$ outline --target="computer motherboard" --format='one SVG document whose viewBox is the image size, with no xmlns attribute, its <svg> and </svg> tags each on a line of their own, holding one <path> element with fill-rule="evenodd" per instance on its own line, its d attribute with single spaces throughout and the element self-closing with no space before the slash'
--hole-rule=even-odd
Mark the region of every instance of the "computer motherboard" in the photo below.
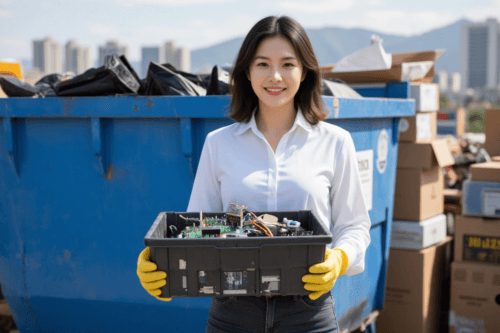
<svg viewBox="0 0 500 333">
<path fill-rule="evenodd" d="M 269 214 L 265 214 L 258 216 L 247 210 L 247 205 L 239 206 L 235 204 L 230 204 L 230 211 L 220 217 L 203 217 L 203 212 L 200 212 L 200 217 L 185 217 L 181 215 L 178 216 L 186 222 L 186 227 L 182 230 L 178 230 L 175 225 L 169 225 L 167 233 L 167 238 L 208 238 L 253 237 L 299 236 L 310 236 L 314 232 L 306 230 L 302 227 L 300 222 L 287 219 L 286 217 L 279 221 L 277 217 Z"/>
</svg>

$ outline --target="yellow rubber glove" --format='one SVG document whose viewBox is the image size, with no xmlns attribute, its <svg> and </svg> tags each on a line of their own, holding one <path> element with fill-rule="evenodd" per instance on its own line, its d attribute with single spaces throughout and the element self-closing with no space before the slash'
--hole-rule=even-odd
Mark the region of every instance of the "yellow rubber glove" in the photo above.
<svg viewBox="0 0 500 333">
<path fill-rule="evenodd" d="M 304 286 L 305 289 L 313 292 L 309 294 L 310 299 L 315 300 L 332 289 L 338 277 L 344 275 L 348 266 L 348 258 L 345 252 L 339 248 L 329 249 L 327 247 L 325 255 L 325 262 L 314 265 L 309 268 L 309 272 L 314 274 L 308 274 L 302 277 L 302 281 L 306 283 Z"/>
<path fill-rule="evenodd" d="M 137 267 L 137 274 L 144 289 L 151 295 L 160 300 L 165 301 L 171 301 L 173 298 L 165 298 L 157 297 L 162 294 L 160 288 L 166 285 L 166 280 L 167 274 L 162 271 L 157 271 L 157 265 L 150 261 L 150 248 L 146 247 L 140 254 L 138 258 Z"/>
</svg>

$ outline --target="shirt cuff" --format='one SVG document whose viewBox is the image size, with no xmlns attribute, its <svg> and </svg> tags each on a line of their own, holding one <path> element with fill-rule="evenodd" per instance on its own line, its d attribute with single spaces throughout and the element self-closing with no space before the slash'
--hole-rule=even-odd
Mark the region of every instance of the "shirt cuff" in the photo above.
<svg viewBox="0 0 500 333">
<path fill-rule="evenodd" d="M 359 267 L 359 265 L 355 265 L 356 258 L 357 256 L 356 254 L 357 252 L 355 247 L 349 244 L 345 243 L 338 245 L 333 248 L 338 248 L 344 251 L 346 254 L 348 258 L 348 266 L 345 275 L 349 276 L 354 275 L 360 273 L 364 270 L 364 267 Z"/>
</svg>

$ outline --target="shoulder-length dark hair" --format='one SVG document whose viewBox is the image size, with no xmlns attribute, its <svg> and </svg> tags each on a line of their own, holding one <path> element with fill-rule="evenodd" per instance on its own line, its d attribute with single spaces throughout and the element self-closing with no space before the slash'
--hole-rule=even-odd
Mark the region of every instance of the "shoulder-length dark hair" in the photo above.
<svg viewBox="0 0 500 333">
<path fill-rule="evenodd" d="M 258 47 L 264 38 L 277 36 L 284 37 L 291 43 L 306 74 L 305 78 L 301 83 L 299 89 L 294 98 L 295 108 L 299 107 L 302 111 L 306 120 L 313 125 L 326 118 L 328 113 L 321 97 L 321 75 L 318 62 L 309 39 L 303 27 L 295 20 L 286 16 L 280 17 L 270 16 L 261 20 L 254 25 L 245 38 L 241 47 L 230 75 L 230 92 L 232 96 L 229 117 L 238 122 L 247 122 L 251 119 L 253 110 L 258 106 L 258 99 L 246 75 L 253 60 Z"/>
</svg>

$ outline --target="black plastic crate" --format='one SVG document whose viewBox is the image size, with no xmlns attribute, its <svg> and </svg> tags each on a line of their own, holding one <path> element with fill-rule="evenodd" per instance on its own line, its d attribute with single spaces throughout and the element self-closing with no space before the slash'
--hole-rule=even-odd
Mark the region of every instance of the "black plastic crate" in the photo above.
<svg viewBox="0 0 500 333">
<path fill-rule="evenodd" d="M 178 230 L 183 230 L 187 224 L 185 220 L 179 217 L 179 214 L 187 218 L 199 217 L 199 213 L 188 213 L 164 212 L 160 213 L 144 239 L 144 245 L 151 247 L 151 260 L 157 264 L 159 270 L 167 272 L 167 284 L 162 289 L 161 297 L 202 297 L 225 296 L 306 295 L 310 293 L 303 288 L 302 277 L 307 274 L 310 266 L 324 261 L 326 245 L 332 243 L 332 236 L 310 211 L 297 211 L 253 212 L 258 216 L 266 213 L 274 215 L 281 221 L 285 216 L 290 220 L 299 221 L 305 230 L 313 231 L 313 235 L 303 236 L 224 238 L 166 238 L 167 227 L 174 224 Z M 203 213 L 203 217 L 223 217 L 225 213 L 208 213 Z"/>
</svg>

